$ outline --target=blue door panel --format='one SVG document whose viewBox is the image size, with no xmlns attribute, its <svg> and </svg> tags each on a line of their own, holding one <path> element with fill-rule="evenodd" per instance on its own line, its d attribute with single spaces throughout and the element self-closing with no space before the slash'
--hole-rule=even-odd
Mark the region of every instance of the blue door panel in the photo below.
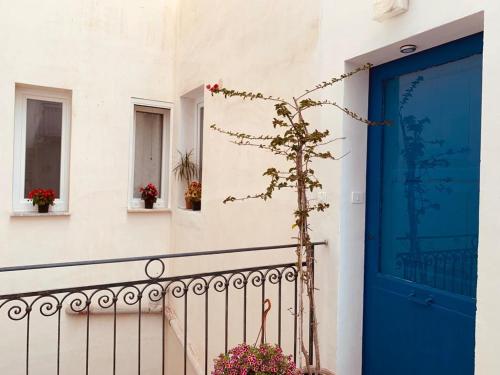
<svg viewBox="0 0 500 375">
<path fill-rule="evenodd" d="M 368 138 L 366 235 L 363 353 L 363 375 L 432 375 L 437 374 L 472 375 L 474 371 L 474 336 L 476 301 L 480 144 L 482 52 L 482 34 L 477 34 L 376 67 L 370 72 L 370 98 L 369 115 L 372 120 L 391 120 L 391 126 L 369 128 Z"/>
<path fill-rule="evenodd" d="M 473 353 L 474 347 L 474 319 L 469 316 L 439 307 L 429 308 L 425 306 L 416 305 L 408 300 L 406 296 L 392 294 L 385 289 L 376 294 L 378 301 L 366 301 L 380 311 L 372 316 L 370 324 L 375 325 L 381 334 L 365 336 L 364 348 L 371 348 L 364 353 L 364 374 L 395 374 L 414 375 L 443 374 L 464 375 L 473 374 L 473 361 L 469 358 L 464 361 L 463 352 Z M 464 344 L 459 346 L 453 345 L 454 341 Z M 420 324 L 422 320 L 427 322 L 424 327 Z M 391 310 L 387 312 L 387 306 L 391 306 Z M 457 329 L 450 330 L 451 325 Z M 415 342 L 420 345 L 415 348 Z M 402 332 L 406 334 L 402 339 Z M 441 339 L 446 336 L 446 340 Z"/>
</svg>

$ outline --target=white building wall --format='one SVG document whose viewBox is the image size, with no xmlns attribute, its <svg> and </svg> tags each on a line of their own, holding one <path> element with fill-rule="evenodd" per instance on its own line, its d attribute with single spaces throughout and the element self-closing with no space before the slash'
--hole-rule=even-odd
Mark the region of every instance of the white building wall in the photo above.
<svg viewBox="0 0 500 375">
<path fill-rule="evenodd" d="M 129 162 L 132 115 L 131 97 L 174 102 L 175 3 L 167 0 L 45 1 L 22 0 L 18 1 L 0 0 L 0 197 L 0 267 L 29 264 L 157 254 L 167 251 L 170 239 L 170 212 L 149 214 L 128 212 Z M 33 217 L 12 216 L 12 193 L 15 83 L 71 90 L 72 100 L 69 216 Z M 15 292 L 143 277 L 142 266 L 125 265 L 118 267 L 91 268 L 30 272 L 0 275 L 0 294 Z M 83 374 L 85 370 L 85 316 L 66 315 L 63 311 L 61 367 L 63 373 Z M 55 317 L 32 319 L 31 373 L 55 374 L 56 326 Z M 8 324 L 5 307 L 1 315 L 0 374 L 13 375 L 23 372 L 26 323 Z M 90 373 L 111 373 L 112 318 L 91 316 Z M 117 340 L 121 359 L 117 369 L 122 374 L 137 373 L 136 353 L 137 318 L 130 314 L 121 320 Z M 144 319 L 143 340 L 159 347 L 160 317 L 148 315 Z M 149 372 L 158 367 L 160 351 L 152 350 L 143 354 L 143 370 Z"/>
<path fill-rule="evenodd" d="M 290 96 L 315 83 L 320 77 L 308 69 L 316 63 L 320 2 L 294 2 L 292 7 L 288 1 L 213 1 L 179 1 L 176 60 L 176 94 L 179 99 L 195 89 L 220 80 L 225 87 L 256 91 L 269 95 Z M 222 201 L 229 195 L 246 195 L 263 191 L 269 181 L 261 175 L 269 167 L 283 165 L 262 150 L 235 146 L 227 137 L 208 129 L 213 122 L 223 128 L 257 133 L 272 132 L 273 103 L 246 102 L 236 99 L 226 101 L 219 97 L 213 97 L 204 89 L 205 117 L 202 211 L 194 212 L 176 209 L 173 213 L 172 250 L 181 251 L 233 248 L 293 243 L 291 227 L 293 223 L 294 197 L 292 192 L 277 192 L 273 200 L 266 202 L 257 200 L 223 205 Z M 268 253 L 200 258 L 194 262 L 175 262 L 175 272 L 267 265 L 294 259 L 294 249 Z M 235 294 L 230 305 L 230 346 L 241 342 L 241 297 Z M 260 320 L 260 297 L 254 294 L 249 300 L 248 341 L 254 343 L 259 329 L 256 323 Z M 223 339 L 223 300 L 219 298 L 220 310 L 211 312 L 211 342 L 215 344 Z M 202 338 L 203 320 L 190 319 L 190 336 L 199 353 L 203 353 Z M 182 145 L 192 123 L 178 112 L 175 140 Z M 277 296 L 268 292 L 274 303 L 269 324 L 269 340 L 275 339 Z M 283 307 L 283 320 L 291 318 L 287 310 L 294 305 L 289 299 Z M 285 324 L 288 330 L 283 333 L 290 343 L 293 325 Z M 217 355 L 223 347 L 213 345 L 210 350 L 210 357 Z M 197 310 L 196 302 L 191 298 L 191 309 Z M 283 295 L 291 295 L 292 289 L 284 289 Z M 322 236 L 314 234 L 314 238 L 320 240 Z"/>
<path fill-rule="evenodd" d="M 484 61 L 479 269 L 476 350 L 476 374 L 498 373 L 500 360 L 494 349 L 498 340 L 500 303 L 497 297 L 500 282 L 496 270 L 500 255 L 496 250 L 496 235 L 500 230 L 496 214 L 500 207 L 498 167 L 499 149 L 495 142 L 500 111 L 496 101 L 500 80 L 498 43 L 500 7 L 496 1 L 412 0 L 408 13 L 381 23 L 372 20 L 372 2 L 364 0 L 348 1 L 222 1 L 168 0 L 40 2 L 2 0 L 0 5 L 2 52 L 0 56 L 0 136 L 0 197 L 0 256 L 2 265 L 146 254 L 164 251 L 185 251 L 286 243 L 291 242 L 293 195 L 283 192 L 270 202 L 221 203 L 225 196 L 258 192 L 267 182 L 260 175 L 274 160 L 265 153 L 228 144 L 226 137 L 207 130 L 204 143 L 203 206 L 199 213 L 177 209 L 181 194 L 174 192 L 173 212 L 152 215 L 127 213 L 128 163 L 130 128 L 130 97 L 172 101 L 178 108 L 182 96 L 203 85 L 221 80 L 224 86 L 283 96 L 296 95 L 309 86 L 365 62 L 380 63 L 400 57 L 398 50 L 403 41 L 416 41 L 419 51 L 481 30 L 484 11 Z M 320 322 L 324 364 L 342 375 L 360 375 L 361 365 L 362 309 L 364 241 L 364 205 L 350 205 L 350 192 L 365 190 L 366 131 L 363 125 L 353 124 L 336 111 L 313 113 L 310 120 L 348 139 L 332 149 L 339 154 L 350 150 L 350 155 L 338 162 L 321 162 L 318 169 L 333 208 L 313 222 L 313 239 L 330 241 L 328 247 L 318 248 L 318 279 L 321 311 Z M 70 216 L 43 218 L 10 217 L 15 82 L 72 90 L 72 126 L 70 196 Z M 272 105 L 211 97 L 205 93 L 205 126 L 214 123 L 232 130 L 263 132 L 271 129 Z M 367 75 L 362 75 L 326 94 L 362 113 L 367 111 Z M 211 257 L 190 265 L 177 263 L 175 272 L 263 262 L 261 257 L 231 259 Z M 174 147 L 182 144 L 186 117 L 176 110 L 174 117 Z M 267 263 L 279 257 L 273 255 L 264 259 Z"/>
<path fill-rule="evenodd" d="M 382 23 L 372 20 L 372 1 L 357 0 L 347 2 L 337 1 L 281 2 L 213 2 L 209 4 L 185 0 L 180 7 L 177 62 L 178 96 L 196 86 L 221 80 L 224 86 L 258 91 L 284 96 L 298 94 L 313 83 L 344 72 L 367 61 L 378 64 L 401 57 L 398 46 L 411 41 L 418 45 L 420 51 L 483 30 L 483 11 L 485 36 L 484 65 L 482 142 L 481 218 L 476 355 L 477 374 L 488 374 L 500 365 L 493 349 L 498 338 L 492 326 L 498 326 L 497 313 L 500 306 L 495 295 L 500 281 L 495 276 L 496 252 L 494 244 L 499 227 L 494 217 L 500 202 L 495 188 L 497 181 L 496 164 L 498 149 L 493 142 L 496 137 L 495 120 L 499 114 L 494 103 L 498 85 L 498 58 L 494 41 L 499 32 L 494 20 L 499 18 L 500 6 L 494 1 L 411 1 L 408 13 Z M 333 134 L 347 137 L 342 149 L 351 153 L 339 163 L 321 163 L 319 170 L 324 182 L 328 199 L 334 206 L 325 216 L 314 221 L 314 240 L 329 240 L 329 246 L 319 251 L 318 278 L 321 310 L 320 327 L 325 365 L 343 374 L 361 374 L 363 269 L 364 249 L 364 205 L 352 205 L 350 201 L 351 191 L 365 191 L 366 151 L 366 129 L 337 113 L 324 111 L 320 114 L 318 126 L 332 128 Z M 223 206 L 220 202 L 226 194 L 252 192 L 265 183 L 258 172 L 270 164 L 271 159 L 252 149 L 246 150 L 226 143 L 223 136 L 212 134 L 206 138 L 203 212 L 198 216 L 174 215 L 174 248 L 189 248 L 230 246 L 236 242 L 239 246 L 286 241 L 291 235 L 287 227 L 291 206 L 286 203 L 292 197 L 280 192 L 272 203 L 249 202 Z M 241 103 L 236 99 L 226 101 L 218 98 L 206 98 L 206 124 L 216 123 L 224 128 L 258 132 L 268 129 L 272 114 L 263 104 Z M 362 113 L 366 115 L 368 79 L 366 73 L 326 94 Z"/>
<path fill-rule="evenodd" d="M 169 239 L 170 213 L 149 215 L 127 213 L 128 174 L 132 115 L 131 97 L 174 102 L 173 66 L 174 50 L 174 3 L 164 0 L 124 1 L 67 1 L 49 0 L 42 2 L 1 0 L 0 5 L 0 29 L 2 49 L 0 61 L 0 168 L 2 175 L 0 186 L 0 255 L 2 265 L 8 265 L 150 254 L 166 250 Z M 69 216 L 53 217 L 12 217 L 12 187 L 15 83 L 67 89 L 72 91 L 72 106 Z"/>
</svg>

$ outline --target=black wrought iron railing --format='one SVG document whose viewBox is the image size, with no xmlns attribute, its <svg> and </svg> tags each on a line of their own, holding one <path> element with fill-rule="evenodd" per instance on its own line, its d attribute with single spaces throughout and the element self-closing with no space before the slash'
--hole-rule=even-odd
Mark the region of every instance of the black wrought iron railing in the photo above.
<svg viewBox="0 0 500 375">
<path fill-rule="evenodd" d="M 0 268 L 0 276 L 9 279 L 4 285 L 16 285 L 16 279 L 26 281 L 28 272 L 37 272 L 38 277 L 50 280 L 55 270 L 77 270 L 98 279 L 101 269 L 91 272 L 94 267 L 124 264 L 128 273 L 135 264 L 143 264 L 143 277 L 126 280 L 33 290 L 0 295 L 0 373 L 10 375 L 29 374 L 114 374 L 210 374 L 213 357 L 240 342 L 252 342 L 261 324 L 265 299 L 270 298 L 273 303 L 272 317 L 267 324 L 268 340 L 276 343 L 298 358 L 297 338 L 298 268 L 293 259 L 295 244 L 187 253 L 32 265 Z M 229 263 L 237 264 L 244 254 L 259 254 L 259 260 L 280 250 L 288 250 L 287 261 L 271 264 L 211 270 L 191 274 L 171 275 L 170 261 L 201 257 L 215 256 L 227 261 L 229 256 L 240 255 Z M 272 255 L 273 259 L 284 258 L 282 253 Z M 309 333 L 310 348 L 313 339 Z M 315 246 L 325 244 L 318 241 Z"/>
</svg>

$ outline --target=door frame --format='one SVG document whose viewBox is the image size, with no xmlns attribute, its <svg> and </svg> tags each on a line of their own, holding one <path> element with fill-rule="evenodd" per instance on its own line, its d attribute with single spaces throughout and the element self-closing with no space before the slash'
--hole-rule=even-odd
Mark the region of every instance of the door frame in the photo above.
<svg viewBox="0 0 500 375">
<path fill-rule="evenodd" d="M 338 251 L 337 261 L 331 265 L 338 269 L 338 286 L 333 293 L 332 298 L 337 301 L 336 340 L 336 354 L 335 367 L 338 372 L 347 375 L 361 375 L 362 355 L 365 243 L 365 204 L 352 204 L 351 199 L 352 192 L 366 192 L 366 172 L 367 128 L 345 115 L 342 122 L 342 135 L 346 138 L 343 144 L 343 153 L 349 153 L 349 157 L 343 159 L 340 168 L 339 224 Z M 361 49 L 360 54 L 345 56 L 344 71 L 349 72 L 369 61 L 377 66 L 401 57 L 399 46 L 406 44 L 417 44 L 419 52 L 442 44 L 483 31 L 484 12 L 478 12 L 422 32 L 410 35 L 391 44 L 375 46 L 370 49 Z M 369 74 L 362 71 L 344 82 L 343 91 L 343 104 L 360 115 L 368 117 Z"/>
</svg>

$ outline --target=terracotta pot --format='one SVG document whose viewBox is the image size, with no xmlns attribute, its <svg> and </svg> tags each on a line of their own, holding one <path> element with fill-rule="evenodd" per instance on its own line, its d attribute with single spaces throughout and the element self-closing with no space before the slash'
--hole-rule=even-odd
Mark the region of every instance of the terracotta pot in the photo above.
<svg viewBox="0 0 500 375">
<path fill-rule="evenodd" d="M 38 205 L 38 213 L 48 213 L 49 209 L 49 205 L 47 204 L 45 205 Z"/>
<path fill-rule="evenodd" d="M 145 203 L 145 209 L 153 209 L 153 208 L 155 201 L 154 199 L 148 199 L 144 201 Z"/>
<path fill-rule="evenodd" d="M 335 373 L 329 370 L 322 368 L 319 372 L 315 372 L 313 369 L 312 375 L 335 375 Z M 304 375 L 308 375 L 308 373 L 306 369 L 303 369 L 302 372 Z"/>
<path fill-rule="evenodd" d="M 192 209 L 192 202 L 189 198 L 185 198 L 185 205 L 186 209 Z"/>
</svg>

